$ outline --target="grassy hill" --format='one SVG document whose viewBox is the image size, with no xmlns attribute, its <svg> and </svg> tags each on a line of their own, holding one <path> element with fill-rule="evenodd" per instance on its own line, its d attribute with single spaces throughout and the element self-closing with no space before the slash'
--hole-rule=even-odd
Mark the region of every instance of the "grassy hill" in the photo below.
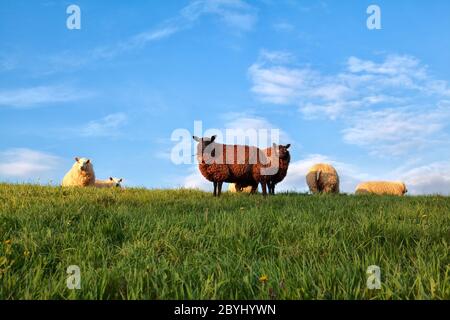
<svg viewBox="0 0 450 320">
<path fill-rule="evenodd" d="M 450 224 L 450 198 L 435 196 L 431 197 L 313 196 L 298 194 L 283 194 L 265 199 L 259 195 L 254 196 L 225 194 L 219 200 L 210 194 L 191 190 L 145 190 L 141 189 L 113 190 L 86 189 L 72 190 L 50 187 L 0 184 L 0 299 L 182 299 L 450 299 L 450 260 L 449 256 Z M 371 264 L 381 267 L 382 286 L 381 290 L 368 290 L 366 270 Z M 81 290 L 69 290 L 66 286 L 68 265 L 79 265 L 81 272 Z"/>
</svg>

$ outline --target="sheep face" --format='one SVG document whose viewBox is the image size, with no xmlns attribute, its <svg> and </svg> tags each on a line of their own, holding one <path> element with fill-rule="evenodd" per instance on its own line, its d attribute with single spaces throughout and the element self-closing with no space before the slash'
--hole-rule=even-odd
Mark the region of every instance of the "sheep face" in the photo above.
<svg viewBox="0 0 450 320">
<path fill-rule="evenodd" d="M 408 190 L 405 183 L 402 183 L 403 187 L 403 194 L 404 196 L 407 192 L 408 194 Z"/>
<path fill-rule="evenodd" d="M 290 154 L 288 150 L 289 149 L 291 145 L 290 144 L 284 145 L 278 145 L 275 143 L 273 143 L 273 149 L 280 160 L 290 160 Z"/>
<path fill-rule="evenodd" d="M 110 176 L 109 181 L 114 184 L 115 187 L 121 188 L 121 184 L 123 180 L 124 179 L 120 178 L 111 177 Z"/>
<path fill-rule="evenodd" d="M 215 157 L 214 142 L 216 138 L 216 136 L 215 135 L 210 138 L 200 138 L 196 136 L 193 136 L 193 139 L 198 142 L 197 149 L 197 158 L 199 162 L 200 163 L 204 163 L 206 158 L 207 159 L 208 159 L 212 157 Z"/>
<path fill-rule="evenodd" d="M 90 167 L 91 167 L 91 163 L 90 159 L 84 158 L 80 158 L 76 157 L 75 159 L 76 163 L 75 164 L 81 172 L 82 171 L 89 171 Z"/>
</svg>

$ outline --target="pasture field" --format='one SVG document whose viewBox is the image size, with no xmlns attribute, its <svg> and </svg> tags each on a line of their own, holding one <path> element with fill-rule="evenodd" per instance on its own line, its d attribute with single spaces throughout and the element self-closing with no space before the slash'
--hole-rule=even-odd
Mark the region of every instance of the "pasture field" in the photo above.
<svg viewBox="0 0 450 320">
<path fill-rule="evenodd" d="M 219 200 L 208 193 L 193 190 L 97 189 L 64 189 L 57 187 L 0 184 L 0 299 L 450 299 L 450 198 L 438 196 L 400 198 L 376 196 L 313 196 L 302 194 L 281 194 L 265 199 L 261 196 L 225 194 Z M 68 265 L 79 265 L 81 273 L 81 290 L 69 290 L 66 285 Z M 372 265 L 381 267 L 381 290 L 367 290 L 367 268 Z"/>
</svg>

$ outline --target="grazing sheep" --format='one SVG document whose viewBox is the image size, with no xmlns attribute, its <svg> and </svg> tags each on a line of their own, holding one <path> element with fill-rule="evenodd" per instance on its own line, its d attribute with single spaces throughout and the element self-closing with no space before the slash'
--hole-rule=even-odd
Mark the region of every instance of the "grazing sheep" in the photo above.
<svg viewBox="0 0 450 320">
<path fill-rule="evenodd" d="M 76 161 L 68 173 L 64 177 L 62 183 L 62 187 L 80 187 L 95 186 L 95 175 L 94 171 L 93 166 L 90 160 L 86 158 L 80 158 L 76 157 L 75 160 Z"/>
<path fill-rule="evenodd" d="M 266 148 L 265 152 L 267 156 L 270 161 L 278 161 L 279 164 L 277 173 L 268 176 L 267 182 L 269 194 L 275 195 L 275 186 L 280 182 L 286 177 L 290 161 L 290 154 L 288 150 L 292 145 L 288 144 L 284 146 L 273 143 L 273 148 Z"/>
<path fill-rule="evenodd" d="M 252 186 L 252 193 L 256 192 L 258 184 L 253 177 L 253 164 L 265 158 L 263 152 L 259 149 L 255 147 L 232 145 L 219 144 L 215 142 L 216 136 L 209 138 L 200 138 L 193 135 L 193 139 L 198 142 L 197 149 L 197 159 L 199 163 L 199 170 L 203 176 L 214 184 L 214 196 L 220 196 L 222 188 L 223 182 L 232 183 L 238 183 L 244 186 Z"/>
<path fill-rule="evenodd" d="M 117 178 L 111 177 L 107 180 L 96 180 L 95 183 L 95 187 L 100 188 L 111 188 L 116 187 L 121 188 L 121 184 L 123 180 L 122 178 Z"/>
<path fill-rule="evenodd" d="M 321 193 L 339 193 L 339 177 L 335 168 L 328 164 L 317 164 L 310 168 L 306 177 L 306 181 L 310 190 L 312 194 Z"/>
<path fill-rule="evenodd" d="M 230 183 L 229 186 L 228 191 L 232 193 L 256 193 L 253 189 L 253 187 L 251 186 L 240 185 L 239 183 Z"/>
<path fill-rule="evenodd" d="M 368 194 L 387 195 L 404 196 L 408 191 L 404 182 L 399 182 L 375 181 L 371 182 L 365 182 L 358 185 L 356 189 L 356 194 Z"/>
</svg>

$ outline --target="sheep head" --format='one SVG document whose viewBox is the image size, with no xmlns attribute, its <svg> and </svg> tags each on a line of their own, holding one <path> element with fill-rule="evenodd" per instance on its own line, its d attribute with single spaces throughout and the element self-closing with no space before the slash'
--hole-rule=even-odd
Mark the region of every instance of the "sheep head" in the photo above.
<svg viewBox="0 0 450 320">
<path fill-rule="evenodd" d="M 197 158 L 199 162 L 199 163 L 203 163 L 208 162 L 208 160 L 215 157 L 215 146 L 214 142 L 217 136 L 215 135 L 210 138 L 206 137 L 202 138 L 196 137 L 198 136 L 193 136 L 193 139 L 198 142 L 197 149 Z"/>
<path fill-rule="evenodd" d="M 119 187 L 120 189 L 121 185 L 121 184 L 123 180 L 124 179 L 120 178 L 109 177 L 110 182 L 111 182 L 116 186 L 114 187 Z"/>
<path fill-rule="evenodd" d="M 75 160 L 76 161 L 75 166 L 81 171 L 85 171 L 83 172 L 89 171 L 92 167 L 92 165 L 90 159 L 84 158 L 80 158 L 76 157 Z"/>
<path fill-rule="evenodd" d="M 291 144 L 283 145 L 278 145 L 275 143 L 273 143 L 273 149 L 275 154 L 279 159 L 286 160 L 290 160 L 290 154 L 288 150 L 290 148 Z"/>
</svg>

